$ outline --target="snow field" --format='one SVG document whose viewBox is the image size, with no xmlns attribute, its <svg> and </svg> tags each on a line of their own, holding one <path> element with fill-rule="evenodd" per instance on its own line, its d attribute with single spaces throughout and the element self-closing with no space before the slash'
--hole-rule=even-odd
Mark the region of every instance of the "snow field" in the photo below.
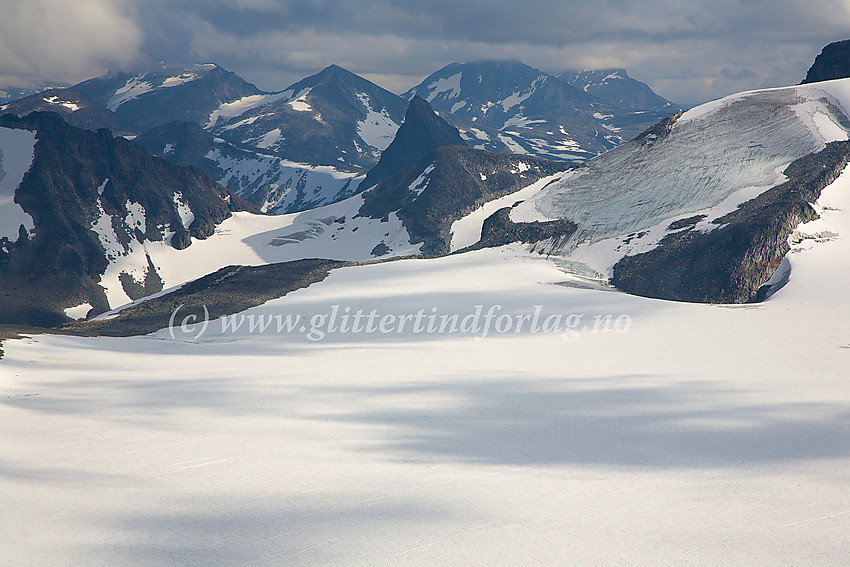
<svg viewBox="0 0 850 567">
<path fill-rule="evenodd" d="M 5 343 L 0 369 L 0 415 L 7 433 L 0 441 L 0 521 L 6 560 L 15 565 L 493 565 L 544 564 L 844 565 L 850 521 L 850 397 L 846 385 L 850 338 L 847 332 L 850 240 L 850 176 L 845 173 L 817 203 L 823 217 L 800 230 L 840 235 L 827 241 L 804 240 L 790 256 L 791 282 L 765 304 L 738 306 L 680 304 L 572 287 L 551 262 L 513 246 L 432 260 L 409 260 L 334 271 L 325 281 L 245 313 L 318 314 L 336 305 L 385 313 L 466 312 L 479 303 L 519 315 L 540 304 L 546 313 L 581 314 L 588 325 L 571 341 L 556 333 L 501 333 L 482 338 L 448 333 L 336 333 L 314 343 L 297 334 L 237 334 L 211 330 L 197 342 L 171 341 L 166 332 L 130 339 L 87 339 L 46 335 Z M 628 315 L 632 323 L 625 332 L 591 326 L 595 315 Z"/>
</svg>

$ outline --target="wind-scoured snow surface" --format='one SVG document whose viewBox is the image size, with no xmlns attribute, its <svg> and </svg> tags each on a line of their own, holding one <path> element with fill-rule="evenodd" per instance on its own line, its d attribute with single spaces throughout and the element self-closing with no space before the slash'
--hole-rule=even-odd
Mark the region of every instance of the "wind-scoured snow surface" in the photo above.
<svg viewBox="0 0 850 567">
<path fill-rule="evenodd" d="M 32 231 L 34 227 L 34 220 L 20 205 L 15 202 L 15 192 L 32 164 L 36 140 L 35 133 L 23 130 L 0 128 L 0 239 L 7 238 L 12 242 L 17 242 L 19 235 L 19 229 L 22 224 L 28 231 Z"/>
<path fill-rule="evenodd" d="M 0 534 L 5 564 L 66 566 L 239 565 L 335 566 L 416 565 L 721 565 L 826 567 L 846 565 L 850 512 L 850 395 L 847 385 L 850 270 L 850 176 L 847 172 L 820 197 L 819 220 L 799 228 L 807 237 L 790 256 L 790 282 L 765 304 L 731 307 L 674 303 L 576 287 L 546 259 L 509 247 L 429 260 L 409 260 L 333 271 L 325 281 L 244 313 L 246 318 L 326 315 L 338 306 L 337 313 L 471 315 L 478 304 L 498 315 L 567 315 L 582 315 L 576 333 L 507 332 L 482 335 L 416 332 L 411 322 L 402 332 L 334 332 L 315 342 L 299 331 L 251 335 L 246 321 L 235 333 L 213 320 L 200 339 L 172 340 L 167 331 L 134 339 L 88 339 L 45 335 L 4 343 L 5 357 L 0 362 L 0 411 L 4 432 L 0 448 Z"/>
<path fill-rule="evenodd" d="M 794 160 L 820 150 L 830 141 L 847 139 L 850 102 L 850 79 L 812 86 L 793 87 L 738 94 L 688 111 L 674 123 L 669 135 L 631 142 L 586 163 L 582 168 L 565 174 L 561 183 L 552 184 L 543 192 L 514 211 L 517 217 L 533 215 L 532 208 L 545 217 L 570 219 L 579 225 L 577 232 L 559 252 L 579 261 L 589 261 L 604 275 L 618 258 L 629 252 L 641 252 L 654 247 L 663 236 L 669 221 L 697 214 L 707 215 L 696 228 L 710 230 L 709 222 L 785 179 L 781 172 Z M 648 231 L 625 246 L 622 237 Z M 607 239 L 606 243 L 585 257 L 586 248 Z"/>
</svg>

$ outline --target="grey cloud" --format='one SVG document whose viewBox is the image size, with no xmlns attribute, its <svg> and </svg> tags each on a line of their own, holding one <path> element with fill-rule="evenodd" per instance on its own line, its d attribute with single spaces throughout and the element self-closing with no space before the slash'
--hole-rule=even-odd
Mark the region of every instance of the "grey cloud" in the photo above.
<svg viewBox="0 0 850 567">
<path fill-rule="evenodd" d="M 685 105 L 700 102 L 742 89 L 797 83 L 823 45 L 847 36 L 850 8 L 844 0 L 696 0 L 597 1 L 529 0 L 466 0 L 375 1 L 347 0 L 80 0 L 76 5 L 99 6 L 131 40 L 116 46 L 115 33 L 102 32 L 103 41 L 91 49 L 75 44 L 65 47 L 74 63 L 65 75 L 85 73 L 102 66 L 124 67 L 163 60 L 175 63 L 191 61 L 217 62 L 267 89 L 279 89 L 333 62 L 383 82 L 383 86 L 399 92 L 448 62 L 489 58 L 520 59 L 545 71 L 556 72 L 569 68 L 624 67 L 635 77 L 647 82 L 661 94 Z M 25 38 L 7 40 L 6 27 L 0 27 L 1 81 L 32 67 L 45 76 L 57 66 L 24 57 L 6 57 L 9 52 L 26 48 Z M 36 0 L 39 4 L 58 3 L 63 0 Z M 17 61 L 12 68 L 5 61 Z"/>
</svg>

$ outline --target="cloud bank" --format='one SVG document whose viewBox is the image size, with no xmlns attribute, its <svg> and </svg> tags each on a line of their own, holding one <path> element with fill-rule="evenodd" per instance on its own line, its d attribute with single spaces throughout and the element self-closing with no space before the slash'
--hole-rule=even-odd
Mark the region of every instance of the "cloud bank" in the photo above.
<svg viewBox="0 0 850 567">
<path fill-rule="evenodd" d="M 410 2 L 335 0 L 169 0 L 79 0 L 71 4 L 60 0 L 0 0 L 0 87 L 54 81 L 74 82 L 114 69 L 130 69 L 158 63 L 216 62 L 268 90 L 279 89 L 334 62 L 399 93 L 449 62 L 483 59 L 517 59 L 551 73 L 574 68 L 622 67 L 666 97 L 687 106 L 742 90 L 798 83 L 823 45 L 850 36 L 850 6 L 845 0 L 700 0 L 688 2 L 665 0 L 628 1 L 498 0 L 437 0 Z"/>
</svg>

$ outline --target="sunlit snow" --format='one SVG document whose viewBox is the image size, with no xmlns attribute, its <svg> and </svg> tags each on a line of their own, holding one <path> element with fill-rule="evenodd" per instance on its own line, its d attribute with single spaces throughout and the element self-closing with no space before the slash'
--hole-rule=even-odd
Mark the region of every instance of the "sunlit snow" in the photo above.
<svg viewBox="0 0 850 567">
<path fill-rule="evenodd" d="M 844 565 L 850 517 L 850 396 L 846 384 L 850 340 L 847 335 L 850 239 L 804 240 L 790 256 L 790 283 L 762 305 L 722 306 L 671 303 L 582 287 L 543 257 L 510 247 L 430 260 L 409 260 L 337 270 L 326 280 L 228 320 L 213 320 L 201 338 L 175 341 L 166 329 L 152 336 L 120 339 L 40 335 L 3 344 L 0 405 L 4 426 L 0 499 L 5 561 L 15 565 L 341 565 L 718 565 L 838 567 Z M 819 220 L 802 228 L 809 232 L 850 233 L 850 178 L 843 176 L 821 195 Z M 471 332 L 439 332 L 440 316 L 469 317 Z M 562 331 L 542 332 L 543 323 L 559 314 Z M 365 331 L 370 313 L 376 313 L 372 333 Z M 400 333 L 397 319 L 412 316 Z M 484 318 L 493 315 L 485 337 Z"/>
</svg>

